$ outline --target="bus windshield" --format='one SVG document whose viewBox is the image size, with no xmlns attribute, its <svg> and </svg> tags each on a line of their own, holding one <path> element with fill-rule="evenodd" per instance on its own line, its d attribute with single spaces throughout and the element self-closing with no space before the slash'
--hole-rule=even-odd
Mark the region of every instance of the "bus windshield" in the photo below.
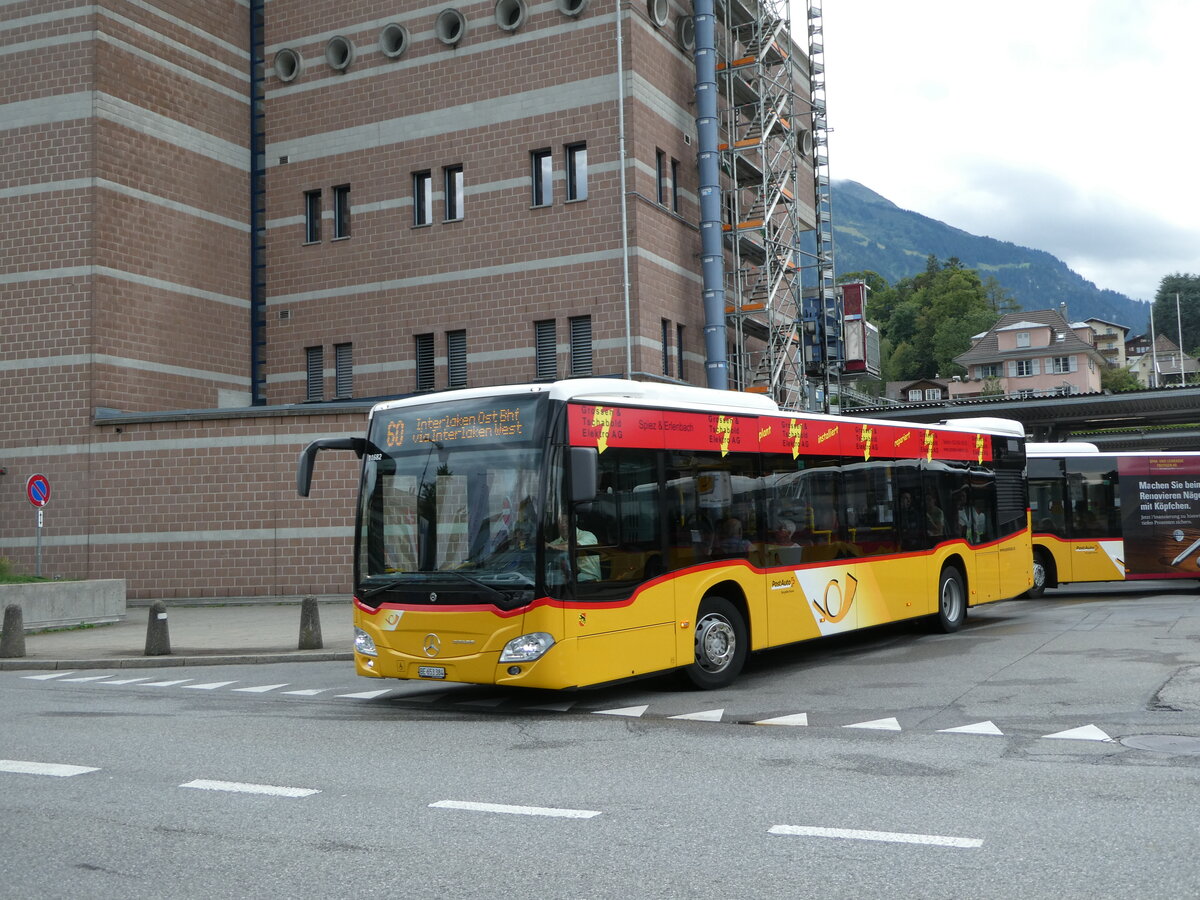
<svg viewBox="0 0 1200 900">
<path fill-rule="evenodd" d="M 374 417 L 370 432 L 371 450 L 364 467 L 358 541 L 358 583 L 363 594 L 390 586 L 454 582 L 480 587 L 485 595 L 499 588 L 535 586 L 539 485 L 543 456 L 540 445 L 539 400 L 494 398 L 385 410 Z"/>
</svg>

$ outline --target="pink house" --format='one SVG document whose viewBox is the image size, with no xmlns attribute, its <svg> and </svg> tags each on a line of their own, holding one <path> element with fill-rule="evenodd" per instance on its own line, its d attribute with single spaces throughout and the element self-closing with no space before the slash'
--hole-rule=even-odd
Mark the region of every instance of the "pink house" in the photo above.
<svg viewBox="0 0 1200 900">
<path fill-rule="evenodd" d="M 966 397 L 989 393 L 1028 397 L 1078 394 L 1100 391 L 1100 372 L 1108 363 L 1096 347 L 1093 328 L 1087 323 L 1069 323 L 1057 310 L 1036 310 L 1006 314 L 987 332 L 975 337 L 969 350 L 954 360 L 968 371 L 963 379 L 950 385 L 951 397 Z"/>
</svg>

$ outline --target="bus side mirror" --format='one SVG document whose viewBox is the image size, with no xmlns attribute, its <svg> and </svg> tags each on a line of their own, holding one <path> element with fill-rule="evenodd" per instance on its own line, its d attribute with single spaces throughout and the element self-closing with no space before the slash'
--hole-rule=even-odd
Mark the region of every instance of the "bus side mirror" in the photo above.
<svg viewBox="0 0 1200 900">
<path fill-rule="evenodd" d="M 313 467 L 317 453 L 324 450 L 352 450 L 360 459 L 364 454 L 366 447 L 366 440 L 362 438 L 330 438 L 311 442 L 300 454 L 297 471 L 297 491 L 300 496 L 307 497 L 310 491 Z"/>
<path fill-rule="evenodd" d="M 570 495 L 572 503 L 579 503 L 594 500 L 597 494 L 598 474 L 598 451 L 591 447 L 570 447 L 570 470 L 571 474 Z"/>
</svg>

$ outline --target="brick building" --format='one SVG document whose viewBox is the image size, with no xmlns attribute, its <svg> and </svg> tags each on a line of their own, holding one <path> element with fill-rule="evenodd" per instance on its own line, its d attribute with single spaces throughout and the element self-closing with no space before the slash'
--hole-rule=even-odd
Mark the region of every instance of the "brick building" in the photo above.
<svg viewBox="0 0 1200 900">
<path fill-rule="evenodd" d="M 691 8 L 673 0 L 623 3 L 618 47 L 616 6 L 592 0 L 469 2 L 444 10 L 408 2 L 284 0 L 107 0 L 78 6 L 53 0 L 0 2 L 0 206 L 9 225 L 0 239 L 0 398 L 5 426 L 0 449 L 0 556 L 32 572 L 36 531 L 25 478 L 43 472 L 53 485 L 42 534 L 44 575 L 127 578 L 131 597 L 232 596 L 348 591 L 354 463 L 325 455 L 309 501 L 294 496 L 295 455 L 311 438 L 361 432 L 371 397 L 590 374 L 705 382 Z M 815 217 L 811 155 L 784 194 L 806 228 Z M 808 107 L 785 123 L 807 149 Z M 796 95 L 808 95 L 808 69 L 796 68 Z M 771 46 L 798 54 L 784 35 Z"/>
</svg>

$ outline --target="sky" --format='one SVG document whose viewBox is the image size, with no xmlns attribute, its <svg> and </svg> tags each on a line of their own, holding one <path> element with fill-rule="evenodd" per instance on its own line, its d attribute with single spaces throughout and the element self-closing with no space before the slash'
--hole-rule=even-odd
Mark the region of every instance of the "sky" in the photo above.
<svg viewBox="0 0 1200 900">
<path fill-rule="evenodd" d="M 855 180 L 900 206 L 971 232 L 1050 252 L 1097 286 L 1151 301 L 1163 276 L 1176 272 L 1200 274 L 1200 14 L 1200 0 L 822 0 L 831 178 Z M 795 24 L 802 24 L 803 0 L 793 0 Z"/>
</svg>

